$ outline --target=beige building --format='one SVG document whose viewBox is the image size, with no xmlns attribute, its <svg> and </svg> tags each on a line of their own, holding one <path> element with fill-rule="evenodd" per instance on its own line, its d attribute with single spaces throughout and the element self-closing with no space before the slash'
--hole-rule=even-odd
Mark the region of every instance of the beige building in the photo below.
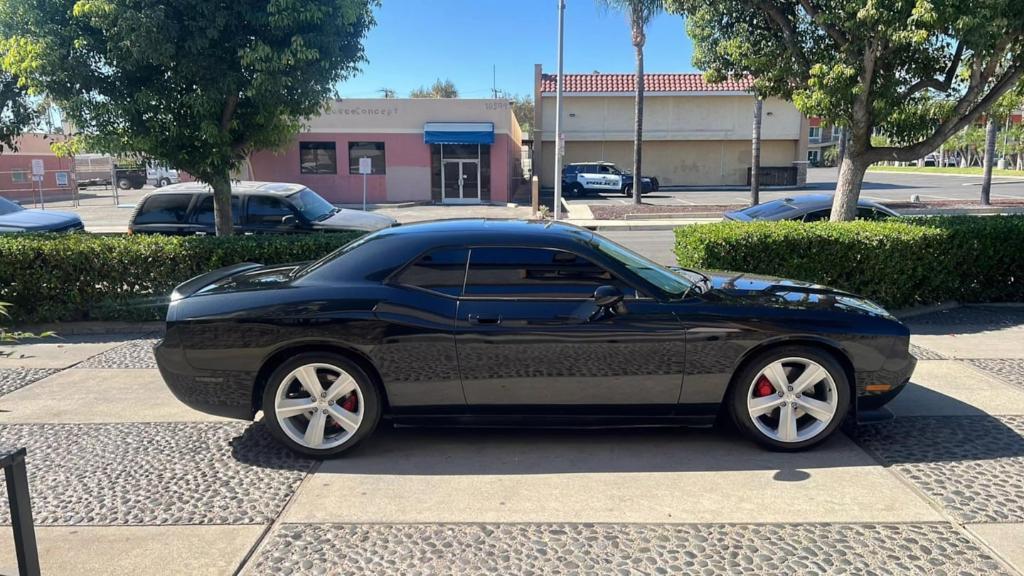
<svg viewBox="0 0 1024 576">
<path fill-rule="evenodd" d="M 749 81 L 709 84 L 698 74 L 646 74 L 645 78 L 643 175 L 657 177 L 661 186 L 746 185 L 751 161 L 753 98 L 748 91 Z M 634 74 L 566 74 L 563 89 L 563 128 L 565 143 L 564 162 L 610 161 L 625 169 L 631 168 L 634 118 Z M 762 167 L 775 169 L 776 176 L 793 178 L 798 185 L 806 181 L 808 121 L 790 102 L 770 98 L 764 103 L 762 129 Z M 558 76 L 545 74 L 535 65 L 535 105 L 533 164 L 534 172 L 540 175 L 542 186 L 553 186 L 555 174 L 555 93 Z"/>
</svg>

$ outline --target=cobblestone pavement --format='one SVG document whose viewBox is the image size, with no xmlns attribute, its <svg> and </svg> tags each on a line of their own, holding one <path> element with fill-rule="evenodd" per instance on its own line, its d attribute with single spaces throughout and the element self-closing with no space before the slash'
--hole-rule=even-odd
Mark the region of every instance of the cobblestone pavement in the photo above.
<svg viewBox="0 0 1024 576">
<path fill-rule="evenodd" d="M 1016 359 L 969 359 L 965 361 L 976 368 L 981 370 L 1024 391 L 1024 360 Z"/>
<path fill-rule="evenodd" d="M 0 368 L 0 396 L 7 394 L 60 371 L 56 369 L 32 368 Z"/>
<path fill-rule="evenodd" d="M 153 347 L 159 339 L 153 338 L 141 338 L 131 340 L 112 349 L 86 360 L 74 368 L 99 369 L 148 369 L 157 367 L 153 352 Z"/>
<path fill-rule="evenodd" d="M 283 574 L 303 573 L 316 574 L 436 575 L 481 574 L 556 575 L 595 574 L 852 574 L 888 573 L 907 574 L 975 574 L 1002 575 L 1010 573 L 969 538 L 949 524 L 888 525 L 828 524 L 706 524 L 698 525 L 510 524 L 345 525 L 329 524 L 281 524 L 273 534 L 253 566 L 252 573 Z"/>
<path fill-rule="evenodd" d="M 974 353 L 963 360 L 946 345 L 965 333 L 1003 344 L 1024 338 L 1024 309 L 970 306 L 921 316 L 908 321 L 915 333 L 929 336 L 911 346 L 922 367 L 914 381 L 938 413 L 922 410 L 881 423 L 850 428 L 849 438 L 840 438 L 804 455 L 784 455 L 758 450 L 731 433 L 681 431 L 670 458 L 681 462 L 666 462 L 665 450 L 636 450 L 637 443 L 652 440 L 627 431 L 592 436 L 594 441 L 614 444 L 598 449 L 554 433 L 491 432 L 515 449 L 459 450 L 460 432 L 446 433 L 440 441 L 411 430 L 399 437 L 416 445 L 397 451 L 387 434 L 340 460 L 322 464 L 292 455 L 273 441 L 262 424 L 199 420 L 89 423 L 20 421 L 17 402 L 61 402 L 58 378 L 35 388 L 35 384 L 60 370 L 5 365 L 0 371 L 0 446 L 27 446 L 30 489 L 38 538 L 51 555 L 43 558 L 43 574 L 76 573 L 60 563 L 63 529 L 94 535 L 95 553 L 122 573 L 183 574 L 174 562 L 154 563 L 153 550 L 168 558 L 187 553 L 193 565 L 236 565 L 211 573 L 380 575 L 505 574 L 856 574 L 1024 575 L 1024 415 L 1007 409 L 990 416 L 981 408 L 999 403 L 984 395 L 971 410 L 946 410 L 942 404 L 971 403 L 973 389 L 1024 398 L 1024 360 Z M 80 338 L 81 342 L 105 342 L 93 352 L 68 355 L 70 370 L 125 370 L 125 383 L 152 376 L 154 334 Z M 690 508 L 657 509 L 658 498 L 619 491 L 610 503 L 611 486 L 656 486 L 680 498 L 694 498 L 693 486 L 715 486 Z M 544 506 L 544 502 L 580 496 L 580 486 L 607 486 L 589 496 L 605 511 L 598 524 L 588 507 Z M 468 506 L 468 519 L 453 519 L 444 503 L 485 499 L 494 506 Z M 865 502 L 882 501 L 914 503 L 880 520 Z M 523 454 L 537 441 L 559 462 L 542 466 Z M 247 530 L 206 549 L 202 530 Z M 516 510 L 495 520 L 504 502 L 538 502 L 537 514 Z M 7 528 L 0 530 L 0 574 L 12 561 Z M 396 491 L 421 485 L 458 493 L 401 495 Z M 161 399 L 109 399 L 129 410 L 139 401 L 178 402 L 168 393 Z M 388 455 L 417 454 L 414 465 L 389 465 Z M 811 497 L 826 502 L 819 514 L 797 504 Z M 982 372 L 996 379 L 982 386 L 963 375 Z M 0 498 L 0 522 L 9 523 L 8 503 Z M 162 530 L 163 538 L 144 540 L 141 530 Z M 321 507 L 316 515 L 299 513 L 311 504 Z M 653 441 L 675 443 L 676 436 L 664 434 Z M 941 393 L 951 389 L 963 390 L 956 400 Z M 67 385 L 82 386 L 83 378 L 67 378 Z M 153 414 L 188 414 L 159 409 Z"/>
</svg>

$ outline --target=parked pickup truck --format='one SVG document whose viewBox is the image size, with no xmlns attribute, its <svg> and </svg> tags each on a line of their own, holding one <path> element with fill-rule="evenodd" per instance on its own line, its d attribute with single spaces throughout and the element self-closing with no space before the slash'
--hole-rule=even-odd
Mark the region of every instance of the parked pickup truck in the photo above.
<svg viewBox="0 0 1024 576">
<path fill-rule="evenodd" d="M 567 197 L 579 197 L 592 193 L 607 191 L 619 192 L 627 196 L 632 196 L 634 178 L 631 173 L 619 169 L 611 162 L 585 162 L 583 163 L 572 163 L 565 166 L 562 174 L 563 188 Z M 657 178 L 651 177 L 643 177 L 641 193 L 657 191 L 659 186 Z"/>
</svg>

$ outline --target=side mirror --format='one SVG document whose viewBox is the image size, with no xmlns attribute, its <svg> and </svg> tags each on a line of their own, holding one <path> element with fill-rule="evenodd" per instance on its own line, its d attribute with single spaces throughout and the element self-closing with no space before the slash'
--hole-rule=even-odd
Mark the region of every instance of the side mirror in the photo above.
<svg viewBox="0 0 1024 576">
<path fill-rule="evenodd" d="M 624 296 L 620 289 L 614 286 L 608 285 L 604 285 L 597 288 L 594 293 L 593 298 L 597 306 L 601 308 L 608 308 L 616 305 L 623 300 Z"/>
<path fill-rule="evenodd" d="M 283 226 L 291 227 L 295 227 L 297 224 L 297 218 L 293 215 L 287 215 L 282 217 L 281 222 Z"/>
</svg>

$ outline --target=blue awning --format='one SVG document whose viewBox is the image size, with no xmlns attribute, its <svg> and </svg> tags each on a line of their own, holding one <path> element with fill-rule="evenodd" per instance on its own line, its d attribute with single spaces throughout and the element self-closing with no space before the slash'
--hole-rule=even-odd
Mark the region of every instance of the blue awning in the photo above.
<svg viewBox="0 0 1024 576">
<path fill-rule="evenodd" d="M 429 122 L 424 125 L 424 142 L 428 144 L 494 144 L 494 124 L 489 122 Z"/>
</svg>

